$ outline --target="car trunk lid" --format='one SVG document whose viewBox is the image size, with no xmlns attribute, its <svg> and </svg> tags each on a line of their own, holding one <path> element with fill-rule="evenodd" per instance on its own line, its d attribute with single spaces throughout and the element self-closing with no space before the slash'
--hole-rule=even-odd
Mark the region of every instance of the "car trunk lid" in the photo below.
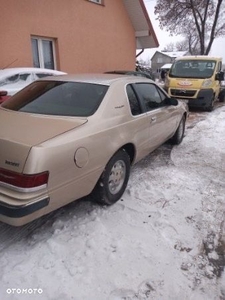
<svg viewBox="0 0 225 300">
<path fill-rule="evenodd" d="M 0 118 L 1 122 L 0 131 L 0 167 L 18 172 L 22 172 L 31 147 L 41 143 L 65 132 L 80 126 L 88 121 L 84 118 L 70 118 L 32 114 L 22 113 L 0 109 Z"/>
</svg>

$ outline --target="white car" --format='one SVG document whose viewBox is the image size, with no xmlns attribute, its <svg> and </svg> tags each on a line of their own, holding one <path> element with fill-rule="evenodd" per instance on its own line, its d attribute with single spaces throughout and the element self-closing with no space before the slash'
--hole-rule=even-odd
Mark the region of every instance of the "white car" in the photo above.
<svg viewBox="0 0 225 300">
<path fill-rule="evenodd" d="M 27 68 L 11 68 L 1 69 L 0 72 L 0 89 L 1 91 L 5 91 L 7 92 L 7 96 L 11 96 L 13 95 L 32 82 L 38 79 L 48 76 L 58 75 L 62 75 L 66 74 L 66 73 L 59 71 L 49 69 L 39 68 L 25 67 Z"/>
</svg>

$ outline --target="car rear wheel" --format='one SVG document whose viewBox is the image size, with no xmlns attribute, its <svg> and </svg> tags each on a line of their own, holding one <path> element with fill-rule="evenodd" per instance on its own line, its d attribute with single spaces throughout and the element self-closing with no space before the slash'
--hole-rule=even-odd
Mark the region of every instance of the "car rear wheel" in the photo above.
<svg viewBox="0 0 225 300">
<path fill-rule="evenodd" d="M 176 144 L 177 145 L 181 143 L 183 139 L 184 135 L 185 127 L 185 116 L 183 116 L 176 131 L 174 135 L 171 139 L 172 144 Z"/>
<path fill-rule="evenodd" d="M 105 205 L 112 205 L 120 199 L 124 192 L 126 188 L 129 177 L 130 171 L 130 159 L 126 151 L 120 149 L 110 160 L 106 166 L 92 194 L 92 199 L 95 201 Z"/>
</svg>

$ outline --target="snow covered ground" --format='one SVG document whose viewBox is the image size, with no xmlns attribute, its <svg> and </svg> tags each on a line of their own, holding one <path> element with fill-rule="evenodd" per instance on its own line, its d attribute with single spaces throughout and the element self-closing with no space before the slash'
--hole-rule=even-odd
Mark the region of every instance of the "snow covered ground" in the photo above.
<svg viewBox="0 0 225 300">
<path fill-rule="evenodd" d="M 131 176 L 127 189 L 121 200 L 111 207 L 101 207 L 86 200 L 76 202 L 22 228 L 14 228 L 0 223 L 0 300 L 26 299 L 55 300 L 143 300 L 147 299 L 166 300 L 225 300 L 225 277 L 223 270 L 225 263 L 225 227 L 224 223 L 225 205 L 225 106 L 221 106 L 211 113 L 200 113 L 202 120 L 194 124 L 194 120 L 188 122 L 186 135 L 181 145 L 173 147 L 166 144 L 132 168 Z"/>
</svg>

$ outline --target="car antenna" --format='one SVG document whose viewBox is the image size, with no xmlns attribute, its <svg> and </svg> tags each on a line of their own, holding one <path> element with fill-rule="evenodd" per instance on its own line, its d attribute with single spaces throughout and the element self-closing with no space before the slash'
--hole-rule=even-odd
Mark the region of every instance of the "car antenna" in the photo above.
<svg viewBox="0 0 225 300">
<path fill-rule="evenodd" d="M 12 62 L 1 69 L 5 69 L 12 65 L 12 64 L 18 60 L 18 58 Z"/>
</svg>

